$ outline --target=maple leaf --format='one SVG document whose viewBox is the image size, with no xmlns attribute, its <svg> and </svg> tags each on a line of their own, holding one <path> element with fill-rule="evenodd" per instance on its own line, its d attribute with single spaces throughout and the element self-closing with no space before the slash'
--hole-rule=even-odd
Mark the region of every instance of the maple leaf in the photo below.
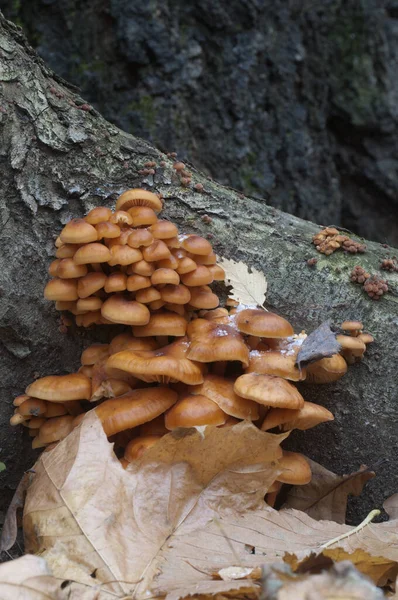
<svg viewBox="0 0 398 600">
<path fill-rule="evenodd" d="M 236 261 L 222 257 L 217 257 L 218 263 L 224 270 L 226 283 L 232 288 L 229 294 L 231 298 L 235 300 L 240 304 L 248 306 L 258 306 L 263 307 L 267 290 L 267 283 L 263 272 L 257 270 L 252 268 L 250 272 L 248 267 L 245 263 Z"/>
<path fill-rule="evenodd" d="M 377 582 L 396 577 L 398 554 L 398 520 L 368 525 L 359 530 L 329 521 L 316 521 L 301 511 L 290 509 L 277 512 L 263 503 L 263 495 L 279 472 L 277 463 L 281 441 L 287 436 L 267 434 L 244 422 L 229 428 L 206 428 L 202 437 L 196 430 L 177 431 L 166 435 L 137 461 L 124 470 L 115 456 L 96 415 L 90 412 L 80 426 L 50 452 L 44 453 L 35 466 L 36 474 L 27 494 L 24 516 L 24 529 L 27 550 L 45 558 L 55 576 L 89 586 L 99 585 L 97 598 L 122 597 L 127 594 L 138 600 L 160 596 L 175 600 L 192 595 L 257 594 L 253 583 L 246 580 L 215 581 L 213 574 L 230 567 L 256 569 L 267 563 L 282 562 L 285 555 L 292 565 L 298 565 L 314 553 L 321 552 L 334 560 L 345 560 L 349 557 L 362 573 L 373 575 Z M 349 534 L 338 542 L 338 548 L 321 549 L 324 544 L 344 534 Z"/>
<path fill-rule="evenodd" d="M 312 460 L 307 459 L 310 465 L 312 473 L 312 477 L 311 482 L 305 485 L 292 487 L 287 496 L 286 502 L 284 503 L 283 508 L 294 508 L 302 511 L 309 515 L 314 519 L 319 520 L 332 520 L 339 523 L 345 523 L 348 495 L 359 496 L 366 482 L 375 476 L 374 472 L 370 471 L 365 467 L 361 467 L 358 471 L 349 475 L 338 476 Z"/>
</svg>

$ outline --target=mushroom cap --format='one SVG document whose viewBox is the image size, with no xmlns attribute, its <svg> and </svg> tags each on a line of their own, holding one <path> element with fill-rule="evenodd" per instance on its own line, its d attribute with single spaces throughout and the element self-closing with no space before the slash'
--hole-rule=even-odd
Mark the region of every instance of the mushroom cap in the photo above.
<svg viewBox="0 0 398 600">
<path fill-rule="evenodd" d="M 92 295 L 104 287 L 107 277 L 104 273 L 98 272 L 91 272 L 86 275 L 78 280 L 77 285 L 77 292 L 79 298 L 86 298 Z"/>
<path fill-rule="evenodd" d="M 193 309 L 213 309 L 218 307 L 219 303 L 219 299 L 217 295 L 211 292 L 211 290 L 206 290 L 204 286 L 190 288 L 191 295 L 190 304 Z"/>
<path fill-rule="evenodd" d="M 303 381 L 306 377 L 306 369 L 299 370 L 296 365 L 296 359 L 299 348 L 297 348 L 297 352 L 290 354 L 283 354 L 277 351 L 271 350 L 262 351 L 254 350 L 250 351 L 249 358 L 249 365 L 245 372 L 250 373 L 255 372 L 255 373 L 272 375 L 295 381 Z"/>
<path fill-rule="evenodd" d="M 168 410 L 165 416 L 165 424 L 168 430 L 172 430 L 179 427 L 194 427 L 210 425 L 223 425 L 227 419 L 226 413 L 221 410 L 217 404 L 205 396 L 199 395 L 186 395 L 180 399 L 173 407 Z"/>
<path fill-rule="evenodd" d="M 311 383 L 318 383 L 320 384 L 333 382 L 339 380 L 347 371 L 347 364 L 343 357 L 339 354 L 336 354 L 331 357 L 319 360 L 310 364 L 306 367 L 306 371 L 307 375 L 306 380 Z"/>
<path fill-rule="evenodd" d="M 184 249 L 192 254 L 199 255 L 209 255 L 212 251 L 212 247 L 210 243 L 205 238 L 195 235 L 189 235 L 183 239 L 181 244 Z"/>
<path fill-rule="evenodd" d="M 44 290 L 44 296 L 47 300 L 56 301 L 73 301 L 78 299 L 78 285 L 76 279 L 66 279 L 54 278 L 47 283 Z"/>
<path fill-rule="evenodd" d="M 38 441 L 41 444 L 47 444 L 64 439 L 73 429 L 73 425 L 74 417 L 70 415 L 66 415 L 47 419 L 46 422 L 39 428 Z"/>
<path fill-rule="evenodd" d="M 62 402 L 76 400 L 89 399 L 91 395 L 91 382 L 88 377 L 81 373 L 74 373 L 72 374 L 57 376 L 58 375 L 47 376 L 36 380 L 27 387 L 25 393 L 30 396 L 37 398 L 54 402 Z"/>
<path fill-rule="evenodd" d="M 114 266 L 118 265 L 127 266 L 140 261 L 143 257 L 141 251 L 128 245 L 114 244 L 110 249 L 110 257 L 108 260 L 109 266 Z"/>
<path fill-rule="evenodd" d="M 122 210 L 127 211 L 133 207 L 142 206 L 152 208 L 154 212 L 159 213 L 162 209 L 162 203 L 159 197 L 153 193 L 149 191 L 141 189 L 130 189 L 120 195 L 116 204 L 116 210 Z"/>
<path fill-rule="evenodd" d="M 190 385 L 196 385 L 203 382 L 203 367 L 192 361 L 186 357 L 188 346 L 187 338 L 181 338 L 176 341 L 160 349 L 151 351 L 137 351 L 125 350 L 110 356 L 106 364 L 106 369 L 108 373 L 112 373 L 112 369 L 117 369 L 127 372 L 144 381 L 164 383 L 181 381 Z"/>
<path fill-rule="evenodd" d="M 170 257 L 161 260 L 157 262 L 157 268 L 169 268 L 174 270 L 178 270 L 177 269 L 179 262 L 171 253 Z M 196 269 L 196 264 L 195 267 Z"/>
<path fill-rule="evenodd" d="M 112 215 L 111 209 L 104 207 L 97 207 L 91 210 L 90 210 L 88 214 L 84 217 L 84 220 L 92 225 L 95 225 L 103 222 L 107 222 Z"/>
<path fill-rule="evenodd" d="M 127 212 L 122 210 L 116 210 L 114 214 L 111 215 L 110 219 L 109 219 L 111 223 L 124 226 L 129 226 L 133 224 L 133 219 L 131 215 Z"/>
<path fill-rule="evenodd" d="M 196 269 L 185 274 L 181 275 L 181 280 L 183 284 L 190 287 L 206 285 L 212 283 L 213 277 L 211 273 L 208 268 L 204 265 L 198 265 Z"/>
<path fill-rule="evenodd" d="M 242 375 L 235 380 L 234 389 L 239 396 L 253 400 L 265 406 L 298 409 L 304 407 L 304 399 L 296 388 L 283 378 L 263 374 L 252 373 Z"/>
<path fill-rule="evenodd" d="M 287 320 L 274 313 L 259 309 L 248 308 L 237 312 L 235 316 L 235 322 L 238 330 L 246 334 L 257 337 L 278 338 L 290 337 L 294 332 L 293 328 Z"/>
<path fill-rule="evenodd" d="M 72 258 L 77 250 L 80 246 L 79 244 L 64 244 L 58 248 L 55 254 L 56 257 L 60 259 L 65 258 Z"/>
<path fill-rule="evenodd" d="M 190 257 L 194 259 L 197 263 L 199 265 L 213 266 L 216 264 L 217 258 L 214 252 L 212 250 L 212 252 L 206 255 L 200 255 L 190 254 Z"/>
<path fill-rule="evenodd" d="M 164 312 L 162 313 L 152 314 L 147 325 L 133 327 L 133 333 L 136 337 L 159 336 L 185 336 L 188 323 L 185 318 L 175 313 Z"/>
<path fill-rule="evenodd" d="M 366 349 L 365 343 L 356 337 L 352 336 L 348 336 L 339 334 L 335 337 L 337 341 L 344 350 L 349 350 L 355 356 L 361 356 Z"/>
<path fill-rule="evenodd" d="M 92 393 L 90 399 L 91 403 L 105 397 L 112 397 L 116 394 L 112 394 L 113 386 L 107 382 L 111 379 L 118 379 L 126 382 L 131 389 L 135 387 L 138 380 L 125 372 L 114 369 L 110 372 L 107 372 L 106 367 L 107 357 L 104 358 L 96 362 L 92 369 L 91 386 Z"/>
<path fill-rule="evenodd" d="M 156 301 L 161 300 L 161 295 L 159 291 L 155 287 L 151 287 L 151 286 L 144 289 L 137 290 L 135 297 L 136 301 L 145 304 L 149 304 Z"/>
<path fill-rule="evenodd" d="M 333 414 L 324 407 L 310 402 L 305 401 L 304 405 L 301 409 L 295 410 L 280 408 L 273 408 L 269 410 L 261 427 L 264 432 L 279 426 L 282 431 L 288 431 L 293 429 L 306 430 L 324 422 L 334 420 Z"/>
<path fill-rule="evenodd" d="M 287 451 L 283 450 L 283 457 L 279 460 L 278 467 L 283 469 L 282 473 L 277 476 L 277 481 L 294 485 L 304 485 L 310 482 L 312 476 L 311 469 L 307 461 L 303 455 L 299 453 Z"/>
<path fill-rule="evenodd" d="M 216 265 L 209 265 L 208 268 L 212 276 L 214 281 L 224 281 L 226 275 L 224 270 L 221 266 L 214 264 Z"/>
<path fill-rule="evenodd" d="M 205 363 L 223 361 L 239 361 L 247 368 L 249 361 L 249 350 L 239 333 L 234 329 L 227 325 L 221 325 L 205 319 L 197 318 L 188 325 L 187 332 L 190 344 L 187 356 L 192 360 Z"/>
<path fill-rule="evenodd" d="M 146 422 L 152 420 L 163 413 L 177 401 L 178 397 L 177 393 L 170 389 L 165 387 L 160 386 L 156 387 L 134 390 L 117 398 L 106 400 L 101 404 L 95 408 L 96 414 L 100 419 L 107 437 L 124 430 L 133 428 Z"/>
<path fill-rule="evenodd" d="M 23 402 L 18 408 L 18 413 L 24 416 L 33 416 L 37 417 L 46 414 L 47 408 L 47 403 L 43 400 L 35 398 L 29 398 Z"/>
<path fill-rule="evenodd" d="M 154 271 L 151 277 L 151 281 L 152 285 L 160 285 L 169 284 L 178 285 L 180 282 L 180 278 L 178 274 L 175 270 L 168 268 L 159 268 Z"/>
<path fill-rule="evenodd" d="M 77 301 L 76 306 L 76 311 L 77 313 L 81 312 L 82 313 L 99 311 L 103 303 L 100 297 L 95 296 L 91 296 L 87 298 L 82 298 Z"/>
<path fill-rule="evenodd" d="M 234 381 L 220 376 L 211 374 L 205 376 L 203 383 L 190 389 L 193 394 L 203 395 L 214 402 L 228 415 L 241 419 L 246 419 L 254 421 L 259 418 L 258 407 L 257 403 L 239 396 L 234 392 Z"/>
<path fill-rule="evenodd" d="M 149 321 L 150 317 L 150 313 L 148 309 L 145 305 L 138 302 L 129 300 L 123 296 L 118 294 L 115 294 L 107 299 L 101 307 L 101 313 L 103 317 L 114 323 L 117 323 L 129 325 L 146 325 Z"/>
<path fill-rule="evenodd" d="M 104 287 L 105 293 L 111 293 L 123 291 L 127 289 L 127 275 L 121 272 L 112 272 L 107 278 Z"/>
<path fill-rule="evenodd" d="M 93 263 L 101 263 L 106 262 L 110 260 L 112 256 L 110 251 L 104 244 L 97 242 L 93 242 L 80 247 L 74 255 L 73 260 L 77 265 L 83 265 Z"/>
<path fill-rule="evenodd" d="M 136 229 L 131 232 L 129 236 L 127 241 L 128 245 L 134 248 L 139 248 L 142 246 L 148 246 L 153 243 L 154 239 L 150 231 L 146 229 Z"/>
<path fill-rule="evenodd" d="M 366 345 L 375 341 L 373 336 L 371 334 L 367 333 L 362 333 L 358 335 L 357 338 L 358 339 L 364 343 Z"/>
<path fill-rule="evenodd" d="M 129 275 L 127 279 L 127 290 L 131 292 L 151 287 L 151 282 L 150 278 L 140 275 L 134 274 L 136 275 Z"/>
<path fill-rule="evenodd" d="M 146 260 L 141 260 L 135 263 L 134 263 L 128 267 L 127 272 L 129 274 L 136 274 L 149 277 L 153 274 L 156 268 L 154 263 L 147 262 Z"/>
<path fill-rule="evenodd" d="M 156 214 L 154 210 L 148 206 L 134 206 L 128 209 L 129 214 L 133 217 L 133 226 L 136 227 L 148 226 L 153 224 L 157 222 L 157 218 Z"/>
<path fill-rule="evenodd" d="M 65 258 L 63 259 L 58 259 L 58 263 L 56 272 L 56 276 L 62 279 L 66 279 L 77 278 L 87 275 L 87 267 L 82 264 L 76 264 L 73 258 Z"/>
<path fill-rule="evenodd" d="M 112 340 L 109 345 L 109 355 L 112 355 L 122 351 L 123 350 L 142 351 L 140 350 L 148 351 L 157 349 L 158 345 L 155 339 L 149 338 L 141 339 L 134 337 L 130 332 L 126 332 L 116 335 Z"/>
<path fill-rule="evenodd" d="M 169 249 L 165 243 L 161 240 L 154 240 L 150 245 L 143 248 L 143 258 L 148 262 L 154 262 L 169 258 L 171 254 Z"/>
<path fill-rule="evenodd" d="M 191 299 L 191 292 L 186 286 L 179 284 L 180 285 L 166 284 L 160 291 L 162 300 L 167 303 L 178 304 L 187 304 Z"/>
<path fill-rule="evenodd" d="M 155 239 L 161 239 L 165 240 L 173 238 L 178 235 L 178 230 L 176 226 L 169 221 L 165 220 L 158 220 L 157 222 L 149 227 L 149 230 Z"/>
<path fill-rule="evenodd" d="M 176 268 L 176 270 L 179 275 L 183 275 L 189 273 L 197 269 L 197 264 L 195 261 L 188 257 L 184 257 L 180 259 L 179 258 Z"/>
<path fill-rule="evenodd" d="M 356 321 L 344 321 L 341 325 L 341 329 L 345 330 L 343 331 L 353 332 L 352 335 L 362 330 L 363 326 L 362 322 Z"/>
<path fill-rule="evenodd" d="M 140 435 L 140 436 L 130 441 L 127 445 L 125 449 L 124 457 L 129 463 L 141 457 L 145 451 L 154 445 L 158 441 L 162 438 L 162 435 Z"/>
<path fill-rule="evenodd" d="M 103 344 L 97 343 L 89 346 L 82 352 L 81 357 L 81 365 L 94 365 L 97 361 L 102 359 L 108 355 L 109 351 L 109 344 Z"/>
<path fill-rule="evenodd" d="M 68 222 L 60 233 L 60 239 L 65 244 L 83 244 L 93 242 L 98 240 L 98 235 L 95 227 L 83 219 L 76 218 Z"/>
<path fill-rule="evenodd" d="M 120 227 L 114 223 L 106 222 L 101 222 L 95 226 L 98 236 L 98 240 L 104 239 L 108 240 L 109 239 L 115 239 L 120 237 L 121 233 Z"/>
</svg>

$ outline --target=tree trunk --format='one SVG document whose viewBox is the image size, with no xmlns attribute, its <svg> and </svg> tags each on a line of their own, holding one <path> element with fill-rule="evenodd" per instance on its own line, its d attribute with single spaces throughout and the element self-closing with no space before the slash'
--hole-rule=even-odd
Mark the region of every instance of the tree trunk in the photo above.
<svg viewBox="0 0 398 600">
<path fill-rule="evenodd" d="M 397 1 L 391 0 L 166 0 L 147 2 L 140 0 L 91 0 L 85 3 L 74 0 L 0 0 L 8 17 L 23 25 L 32 44 L 51 68 L 80 87 L 85 98 L 109 120 L 126 131 L 145 138 L 161 149 L 176 150 L 219 181 L 259 198 L 265 197 L 269 204 L 300 217 L 320 223 L 334 222 L 372 240 L 398 245 L 398 118 Z"/>
<path fill-rule="evenodd" d="M 1 475 L 1 502 L 6 504 L 23 471 L 31 465 L 35 457 L 23 427 L 10 428 L 8 421 L 13 411 L 12 400 L 37 376 L 67 372 L 77 368 L 81 351 L 90 339 L 104 339 L 109 333 L 108 327 L 98 327 L 90 331 L 74 329 L 69 335 L 59 331 L 60 317 L 52 304 L 43 299 L 43 291 L 54 250 L 54 241 L 62 226 L 72 217 L 81 216 L 96 205 L 113 206 L 117 196 L 127 188 L 144 186 L 164 195 L 166 217 L 176 222 L 181 231 L 200 233 L 210 238 L 218 254 L 239 260 L 264 271 L 268 280 L 267 307 L 287 317 L 297 329 L 311 331 L 328 318 L 337 324 L 346 319 L 360 319 L 376 339 L 361 363 L 353 366 L 340 382 L 326 386 L 300 385 L 306 398 L 324 405 L 335 413 L 335 421 L 305 433 L 295 432 L 289 444 L 334 471 L 344 474 L 357 469 L 361 463 L 372 465 L 381 459 L 388 459 L 378 471 L 378 478 L 369 484 L 364 498 L 356 503 L 353 514 L 362 518 L 371 508 L 380 507 L 384 497 L 397 491 L 398 455 L 397 419 L 398 297 L 392 292 L 378 302 L 372 301 L 359 286 L 349 282 L 350 270 L 359 263 L 372 273 L 378 273 L 381 259 L 395 251 L 370 242 L 366 254 L 357 256 L 337 252 L 329 258 L 317 253 L 310 239 L 320 227 L 269 207 L 262 201 L 243 196 L 208 179 L 194 169 L 191 188 L 183 188 L 173 175 L 172 162 L 148 143 L 125 133 L 106 121 L 79 98 L 71 87 L 51 72 L 29 46 L 18 28 L 0 16 L 0 49 L 1 203 L 0 303 L 1 459 L 8 469 Z M 157 162 L 156 175 L 143 178 L 139 171 L 148 160 Z M 398 274 L 388 275 L 392 289 L 397 288 Z M 309 267 L 306 260 L 312 257 L 319 259 L 315 267 Z M 204 184 L 204 193 L 193 190 L 196 183 Z"/>
</svg>

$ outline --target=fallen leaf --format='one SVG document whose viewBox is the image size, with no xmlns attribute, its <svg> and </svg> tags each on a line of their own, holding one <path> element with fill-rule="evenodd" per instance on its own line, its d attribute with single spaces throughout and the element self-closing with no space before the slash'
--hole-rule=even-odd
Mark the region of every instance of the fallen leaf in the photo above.
<svg viewBox="0 0 398 600">
<path fill-rule="evenodd" d="M 240 304 L 248 306 L 256 306 L 263 307 L 267 290 L 267 283 L 263 272 L 257 270 L 252 268 L 250 273 L 248 267 L 245 263 L 232 260 L 222 257 L 217 258 L 218 263 L 224 270 L 226 275 L 225 278 L 227 284 L 231 286 L 230 297 L 235 300 Z"/>
<path fill-rule="evenodd" d="M 28 487 L 31 476 L 31 473 L 25 473 L 22 478 L 15 492 L 7 511 L 2 530 L 0 541 L 0 552 L 9 550 L 14 544 L 16 540 L 18 527 L 17 522 L 17 510 L 23 508 L 24 504 L 26 491 Z"/>
<path fill-rule="evenodd" d="M 302 486 L 295 486 L 291 488 L 287 496 L 286 502 L 283 504 L 283 508 L 293 508 L 304 512 L 316 520 L 331 520 L 341 524 L 345 522 L 348 495 L 359 496 L 366 482 L 375 476 L 375 473 L 370 471 L 365 467 L 361 467 L 358 471 L 349 475 L 338 476 L 315 462 L 307 459 L 311 467 L 312 475 L 312 479 L 310 483 Z"/>
<path fill-rule="evenodd" d="M 97 600 L 98 596 L 98 592 L 94 587 L 84 588 L 72 582 L 65 581 L 64 579 L 58 579 L 53 576 L 47 562 L 41 557 L 33 556 L 28 554 L 24 556 L 0 565 L 0 596 L 1 600 Z M 106 599 L 112 600 L 109 595 Z M 102 596 L 105 600 L 106 596 Z"/>
<path fill-rule="evenodd" d="M 384 501 L 383 506 L 384 510 L 386 511 L 390 518 L 391 519 L 397 519 L 398 517 L 398 493 L 393 495 Z"/>
<path fill-rule="evenodd" d="M 315 600 L 383 600 L 385 597 L 382 591 L 376 587 L 355 569 L 350 562 L 346 561 L 335 564 L 332 563 L 330 568 L 319 573 L 296 574 L 291 571 L 287 565 L 266 565 L 263 570 L 262 589 L 264 600 Z"/>
<path fill-rule="evenodd" d="M 0 462 L 0 472 L 4 471 L 5 469 L 6 471 L 6 465 L 2 462 Z"/>
<path fill-rule="evenodd" d="M 339 352 L 341 348 L 334 333 L 330 330 L 330 322 L 327 321 L 322 324 L 310 334 L 306 338 L 302 344 L 296 359 L 296 363 L 299 368 L 302 368 L 313 362 L 329 357 Z"/>
<path fill-rule="evenodd" d="M 27 494 L 24 515 L 25 542 L 27 551 L 37 553 L 46 558 L 55 575 L 93 586 L 92 572 L 109 593 L 120 594 L 134 593 L 134 598 L 147 598 L 149 591 L 156 596 L 181 588 L 190 590 L 203 580 L 211 579 L 211 571 L 202 572 L 202 561 L 207 566 L 218 553 L 219 544 L 224 545 L 226 538 L 218 515 L 239 519 L 249 511 L 264 507 L 264 494 L 280 472 L 276 460 L 281 457 L 280 443 L 287 435 L 266 434 L 245 421 L 231 428 L 206 428 L 202 437 L 195 429 L 183 430 L 165 436 L 125 471 L 115 456 L 96 415 L 89 413 L 80 426 L 50 452 L 44 453 L 34 468 L 36 473 Z M 229 566 L 234 563 L 234 555 L 227 543 L 227 555 L 220 566 Z M 207 541 L 205 528 L 211 523 L 215 530 Z M 190 541 L 195 532 L 199 537 L 197 543 Z M 185 546 L 181 556 L 179 548 L 181 542 Z"/>
</svg>

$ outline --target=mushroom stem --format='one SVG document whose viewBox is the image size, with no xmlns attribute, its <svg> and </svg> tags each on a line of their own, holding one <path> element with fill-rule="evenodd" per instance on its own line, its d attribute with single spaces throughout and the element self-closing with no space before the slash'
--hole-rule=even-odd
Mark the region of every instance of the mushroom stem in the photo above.
<svg viewBox="0 0 398 600">
<path fill-rule="evenodd" d="M 101 263 L 91 263 L 91 268 L 92 266 L 93 271 L 98 272 L 103 272 L 101 265 Z"/>
<path fill-rule="evenodd" d="M 82 407 L 80 402 L 76 400 L 77 401 L 68 401 L 64 402 L 64 405 L 69 415 L 75 416 L 80 415 L 83 411 Z"/>
<path fill-rule="evenodd" d="M 225 373 L 227 366 L 227 361 L 219 361 L 212 364 L 212 372 L 213 374 L 223 376 Z"/>
<path fill-rule="evenodd" d="M 259 344 L 260 344 L 261 338 L 251 335 L 249 335 L 247 339 L 247 342 L 251 350 L 256 350 Z"/>
</svg>

